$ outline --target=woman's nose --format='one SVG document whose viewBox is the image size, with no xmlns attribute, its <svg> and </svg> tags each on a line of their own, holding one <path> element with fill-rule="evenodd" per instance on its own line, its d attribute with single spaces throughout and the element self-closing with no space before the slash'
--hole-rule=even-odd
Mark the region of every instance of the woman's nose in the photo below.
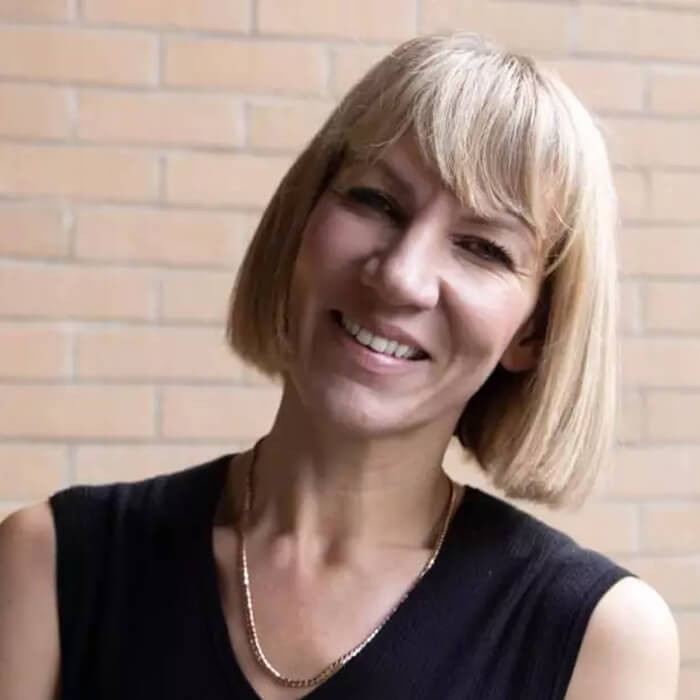
<svg viewBox="0 0 700 700">
<path fill-rule="evenodd" d="M 409 227 L 396 233 L 386 245 L 367 260 L 362 270 L 362 281 L 376 291 L 386 303 L 396 306 L 409 306 L 424 310 L 434 307 L 437 303 L 439 295 L 438 247 L 435 240 L 436 236 L 428 223 L 415 222 Z"/>
</svg>

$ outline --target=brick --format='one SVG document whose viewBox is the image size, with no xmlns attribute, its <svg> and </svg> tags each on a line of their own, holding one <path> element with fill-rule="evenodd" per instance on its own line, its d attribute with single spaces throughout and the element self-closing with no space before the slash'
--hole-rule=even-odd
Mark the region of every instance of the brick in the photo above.
<svg viewBox="0 0 700 700">
<path fill-rule="evenodd" d="M 662 114 L 693 115 L 700 115 L 700 72 L 697 68 L 689 69 L 659 69 L 651 70 L 650 77 L 650 103 L 652 111 Z"/>
<path fill-rule="evenodd" d="M 149 25 L 167 27 L 179 27 L 191 30 L 195 29 L 219 31 L 248 31 L 250 24 L 248 0 L 149 0 L 145 2 L 141 0 L 83 0 L 83 15 L 88 21 L 135 25 Z"/>
<path fill-rule="evenodd" d="M 300 43 L 282 42 L 252 42 L 215 39 L 177 38 L 168 38 L 166 45 L 165 80 L 168 85 L 231 89 L 257 94 L 263 93 L 308 95 L 321 93 L 323 89 L 324 57 L 321 47 Z"/>
<path fill-rule="evenodd" d="M 2 444 L 0 448 L 0 499 L 5 500 L 25 501 L 43 499 L 64 486 L 64 476 L 67 466 L 67 451 L 65 447 L 53 445 Z"/>
<path fill-rule="evenodd" d="M 179 265 L 209 265 L 231 267 L 237 264 L 241 256 L 245 235 L 244 228 L 246 217 L 233 213 L 169 209 L 100 207 L 79 209 L 76 216 L 75 255 L 80 258 L 95 260 L 114 260 Z"/>
<path fill-rule="evenodd" d="M 642 326 L 641 320 L 642 316 L 641 291 L 639 282 L 623 281 L 620 285 L 619 329 L 624 333 L 635 333 L 640 331 Z"/>
<path fill-rule="evenodd" d="M 336 96 L 342 96 L 376 63 L 389 53 L 392 46 L 388 45 L 384 47 L 367 47 L 359 46 L 331 48 L 331 75 L 330 86 L 332 94 Z"/>
<path fill-rule="evenodd" d="M 25 263 L 5 266 L 0 271 L 0 314 L 12 317 L 22 316 L 56 318 L 101 319 L 123 320 L 152 318 L 155 298 L 155 288 L 149 274 L 143 272 L 96 267 L 88 268 L 69 265 L 49 265 Z"/>
<path fill-rule="evenodd" d="M 131 93 L 100 91 L 90 91 L 79 94 L 78 136 L 83 140 L 119 143 L 241 146 L 243 139 L 243 116 L 240 102 L 230 97 L 196 94 Z"/>
<path fill-rule="evenodd" d="M 552 53 L 566 53 L 569 49 L 569 27 L 573 8 L 544 2 L 510 2 L 506 0 L 488 5 L 457 0 L 424 0 L 419 33 L 454 32 L 456 28 L 467 28 L 495 40 L 513 50 L 522 50 Z"/>
<path fill-rule="evenodd" d="M 330 0 L 320 3 L 315 0 L 298 0 L 292 4 L 285 0 L 258 0 L 257 19 L 258 31 L 269 34 L 284 34 L 296 36 L 316 36 L 328 38 L 376 40 L 403 40 L 416 34 L 416 4 L 411 0 L 384 0 L 380 3 L 370 0 L 356 0 L 352 4 L 339 0 Z"/>
<path fill-rule="evenodd" d="M 632 504 L 590 502 L 577 512 L 555 511 L 542 507 L 527 506 L 526 509 L 554 527 L 567 533 L 582 545 L 607 553 L 630 553 L 638 551 L 639 547 L 638 518 L 637 507 Z"/>
<path fill-rule="evenodd" d="M 174 203 L 189 204 L 259 207 L 266 205 L 276 187 L 289 165 L 289 160 L 284 158 L 241 155 L 198 154 L 169 154 L 167 161 L 167 200 Z"/>
<path fill-rule="evenodd" d="M 213 322 L 222 328 L 226 319 L 231 292 L 234 281 L 234 273 L 190 272 L 173 272 L 163 279 L 161 290 L 161 312 L 162 318 L 173 321 L 190 321 Z"/>
<path fill-rule="evenodd" d="M 157 154 L 112 149 L 80 147 L 0 144 L 0 193 L 19 196 L 40 195 L 67 196 L 88 200 L 143 201 L 156 199 L 158 195 L 158 179 Z"/>
<path fill-rule="evenodd" d="M 685 9 L 686 8 L 697 9 L 697 0 L 653 0 L 653 3 L 649 3 L 655 6 L 664 7 L 666 6 L 677 9 L 681 8 Z M 598 2 L 598 0 L 584 0 L 587 2 Z"/>
<path fill-rule="evenodd" d="M 164 444 L 150 445 L 102 446 L 83 446 L 77 448 L 75 459 L 76 483 L 96 484 L 120 481 L 134 481 L 149 478 L 160 474 L 171 473 L 199 464 L 216 457 L 236 451 L 236 446 L 230 444 L 170 445 Z"/>
<path fill-rule="evenodd" d="M 700 612 L 678 611 L 674 615 L 678 628 L 680 642 L 681 662 L 696 661 L 700 661 Z"/>
<path fill-rule="evenodd" d="M 656 219 L 678 222 L 700 222 L 700 197 L 696 196 L 700 189 L 700 174 L 685 172 L 651 172 L 651 195 L 650 202 L 651 216 Z"/>
<path fill-rule="evenodd" d="M 700 441 L 700 393 L 696 393 L 673 391 L 650 392 L 647 398 L 648 424 L 649 437 L 654 440 L 679 441 Z M 700 483 L 700 466 L 698 466 L 698 480 Z M 695 455 L 700 460 L 700 451 Z"/>
<path fill-rule="evenodd" d="M 252 365 L 246 364 L 242 364 L 242 382 L 248 387 L 273 388 L 273 389 L 278 388 L 279 384 L 278 380 L 265 375 Z"/>
<path fill-rule="evenodd" d="M 244 255 L 256 231 L 261 219 L 261 213 L 249 213 L 241 216 L 240 227 L 240 231 L 242 239 L 242 246 L 241 250 Z"/>
<path fill-rule="evenodd" d="M 120 85 L 147 85 L 155 83 L 158 54 L 156 37 L 143 33 L 54 28 L 14 27 L 0 27 L 0 75 L 28 79 L 66 81 Z"/>
<path fill-rule="evenodd" d="M 209 379 L 234 380 L 240 376 L 240 364 L 226 346 L 221 329 L 181 328 L 122 328 L 84 332 L 78 335 L 77 356 L 77 376 L 90 378 L 155 379 Z"/>
<path fill-rule="evenodd" d="M 0 324 L 0 346 L 2 350 L 2 361 L 0 365 L 0 377 L 9 378 L 55 378 L 65 376 L 69 371 L 70 340 L 68 334 L 56 329 L 15 324 Z"/>
<path fill-rule="evenodd" d="M 641 440 L 644 433 L 644 403 L 638 392 L 632 391 L 626 391 L 622 393 L 617 415 L 617 426 L 616 433 L 618 441 L 627 442 L 632 442 Z"/>
<path fill-rule="evenodd" d="M 639 66 L 609 61 L 600 61 L 568 59 L 557 61 L 550 61 L 545 64 L 554 69 L 588 108 L 597 111 L 641 111 L 644 107 L 645 77 L 643 69 Z"/>
<path fill-rule="evenodd" d="M 617 498 L 635 499 L 640 501 L 668 497 L 700 495 L 700 451 L 699 447 L 669 445 L 665 446 L 655 446 L 645 445 L 617 447 L 614 456 L 614 464 L 606 481 L 606 495 Z"/>
<path fill-rule="evenodd" d="M 695 503 L 678 503 L 670 505 L 664 505 L 644 506 L 642 510 L 642 525 L 641 529 L 644 549 L 648 551 L 676 553 L 697 552 L 700 548 L 700 510 Z"/>
<path fill-rule="evenodd" d="M 466 484 L 492 494 L 497 494 L 489 479 L 455 438 L 452 438 L 448 444 L 447 449 L 443 458 L 442 467 L 449 476 L 458 483 L 462 484 Z"/>
<path fill-rule="evenodd" d="M 648 217 L 648 199 L 649 201 L 648 189 L 645 178 L 640 172 L 634 171 L 627 171 L 615 170 L 614 176 L 620 214 L 623 220 L 629 220 L 642 219 Z"/>
<path fill-rule="evenodd" d="M 588 53 L 602 53 L 620 56 L 678 60 L 700 60 L 700 45 L 696 39 L 700 34 L 700 15 L 631 7 L 617 7 L 609 5 L 587 5 L 580 8 L 577 51 Z"/>
<path fill-rule="evenodd" d="M 285 102 L 253 103 L 249 109 L 249 145 L 261 149 L 297 150 L 306 145 L 330 114 L 333 104 L 326 102 L 307 102 Z"/>
<path fill-rule="evenodd" d="M 64 224 L 64 214 L 59 208 L 44 206 L 29 206 L 12 204 L 0 207 L 0 255 L 50 257 L 67 255 L 69 251 L 69 235 Z"/>
<path fill-rule="evenodd" d="M 700 275 L 700 228 L 656 227 L 650 228 L 626 228 L 620 234 L 620 259 L 622 272 L 627 275 Z"/>
<path fill-rule="evenodd" d="M 0 435 L 15 438 L 101 438 L 105 439 L 124 438 L 143 438 L 153 435 L 154 398 L 152 389 L 145 387 L 77 386 L 56 385 L 51 386 L 5 385 L 1 390 L 3 400 L 0 404 Z"/>
<path fill-rule="evenodd" d="M 654 587 L 671 606 L 695 606 L 700 605 L 700 556 L 645 556 L 620 558 L 620 564 L 638 575 L 644 580 Z"/>
<path fill-rule="evenodd" d="M 682 666 L 679 673 L 678 696 L 678 700 L 696 700 L 700 695 L 700 666 Z"/>
<path fill-rule="evenodd" d="M 28 2 L 24 0 L 1 0 L 0 5 L 0 20 L 39 21 L 53 21 L 70 20 L 73 14 L 71 0 L 32 0 Z"/>
<path fill-rule="evenodd" d="M 684 388 L 700 387 L 700 364 L 697 360 L 700 355 L 700 338 L 654 338 L 625 338 L 622 343 L 623 357 L 622 368 L 623 382 L 628 386 L 632 385 L 656 388 L 669 388 L 673 387 Z"/>
<path fill-rule="evenodd" d="M 673 120 L 619 118 L 605 120 L 608 136 L 607 140 L 613 164 L 631 167 L 662 167 L 666 166 L 695 167 L 700 166 L 700 149 L 688 145 L 700 143 L 700 122 Z"/>
<path fill-rule="evenodd" d="M 0 136 L 26 138 L 62 139 L 70 136 L 71 130 L 69 91 L 63 88 L 16 84 L 1 84 L 0 89 Z"/>
<path fill-rule="evenodd" d="M 647 284 L 646 293 L 645 323 L 646 327 L 652 330 L 665 330 L 695 333 L 700 333 L 700 283 L 670 282 L 651 282 Z"/>
<path fill-rule="evenodd" d="M 162 397 L 162 435 L 171 438 L 221 439 L 235 441 L 248 440 L 258 437 L 269 430 L 276 412 L 280 397 L 280 391 L 275 389 L 240 388 L 236 389 L 217 387 L 179 387 L 164 389 Z"/>
</svg>

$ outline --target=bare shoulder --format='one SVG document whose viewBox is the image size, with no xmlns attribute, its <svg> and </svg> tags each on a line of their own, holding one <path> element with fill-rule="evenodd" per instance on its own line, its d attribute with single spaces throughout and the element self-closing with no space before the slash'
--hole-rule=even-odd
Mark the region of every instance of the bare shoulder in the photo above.
<svg viewBox="0 0 700 700">
<path fill-rule="evenodd" d="M 600 600 L 592 613 L 582 643 L 565 700 L 589 700 L 593 697 L 603 697 L 618 700 L 672 700 L 676 698 L 679 661 L 679 645 L 676 624 L 666 603 L 652 587 L 637 578 L 625 577 L 612 586 Z"/>
<path fill-rule="evenodd" d="M 44 502 L 17 511 L 0 523 L 0 696 L 5 700 L 25 700 L 29 698 L 48 700 L 55 697 L 59 670 L 59 650 L 58 619 L 55 586 L 55 537 L 52 513 L 48 503 Z"/>
<path fill-rule="evenodd" d="M 18 510 L 7 517 L 0 524 L 0 553 L 7 556 L 26 555 L 26 548 L 17 546 L 29 543 L 40 549 L 43 554 L 55 554 L 55 538 L 52 513 L 49 502 L 45 501 Z M 34 549 L 30 552 L 35 555 L 40 554 Z M 40 559 L 37 555 L 35 558 Z"/>
</svg>

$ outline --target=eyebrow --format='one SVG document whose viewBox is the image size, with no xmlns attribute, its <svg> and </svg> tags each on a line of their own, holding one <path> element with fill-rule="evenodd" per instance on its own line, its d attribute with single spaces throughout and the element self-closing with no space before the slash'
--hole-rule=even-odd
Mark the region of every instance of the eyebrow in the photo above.
<svg viewBox="0 0 700 700">
<path fill-rule="evenodd" d="M 477 224 L 492 229 L 516 232 L 521 229 L 534 237 L 534 232 L 526 220 L 516 214 L 507 213 L 503 214 L 495 214 L 487 216 L 480 215 L 474 212 L 462 214 L 457 222 L 461 225 L 468 224 Z"/>
<path fill-rule="evenodd" d="M 516 229 L 522 228 L 529 235 L 536 239 L 535 232 L 527 221 L 516 213 L 509 212 L 484 215 L 472 211 L 463 213 L 458 220 L 458 225 L 471 224 L 477 224 L 491 229 L 498 230 L 518 232 Z M 387 161 L 380 157 L 371 165 L 376 168 L 415 203 L 415 190 L 412 184 L 400 176 L 396 169 Z"/>
<path fill-rule="evenodd" d="M 411 201 L 415 201 L 415 190 L 412 184 L 400 176 L 398 173 L 387 161 L 380 157 L 372 165 L 379 170 L 386 177 L 399 189 L 401 190 L 404 195 L 409 197 Z"/>
</svg>

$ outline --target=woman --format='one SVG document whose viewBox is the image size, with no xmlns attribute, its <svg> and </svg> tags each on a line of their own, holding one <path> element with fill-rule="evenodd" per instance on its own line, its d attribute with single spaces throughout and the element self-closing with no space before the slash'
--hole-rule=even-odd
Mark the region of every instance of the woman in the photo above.
<svg viewBox="0 0 700 700">
<path fill-rule="evenodd" d="M 62 698 L 429 698 L 670 700 L 675 694 L 678 648 L 669 609 L 651 588 L 615 564 L 492 496 L 453 484 L 439 466 L 453 434 L 506 494 L 552 504 L 583 498 L 610 446 L 614 394 L 614 196 L 605 148 L 590 115 L 564 86 L 528 59 L 501 51 L 469 36 L 412 39 L 380 63 L 352 90 L 284 178 L 264 215 L 239 274 L 229 321 L 229 340 L 239 355 L 284 383 L 281 403 L 272 430 L 253 450 L 137 484 L 68 489 L 4 522 L 0 538 L 0 695 L 7 700 Z"/>
</svg>

